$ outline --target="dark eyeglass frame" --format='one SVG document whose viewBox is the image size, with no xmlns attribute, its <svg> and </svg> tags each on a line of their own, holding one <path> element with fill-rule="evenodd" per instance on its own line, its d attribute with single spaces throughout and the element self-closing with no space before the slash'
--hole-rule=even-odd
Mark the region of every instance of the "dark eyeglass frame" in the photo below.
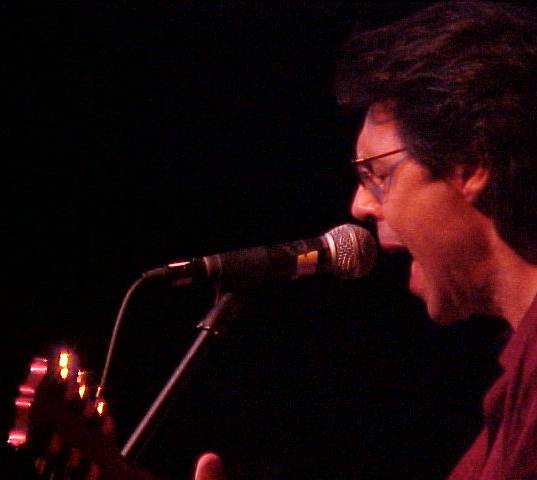
<svg viewBox="0 0 537 480">
<path fill-rule="evenodd" d="M 375 174 L 371 166 L 371 162 L 400 152 L 406 151 L 406 148 L 400 148 L 377 155 L 366 157 L 355 158 L 351 160 L 351 165 L 357 173 L 361 182 L 375 197 L 381 204 L 388 192 L 394 170 L 405 160 L 409 158 L 406 156 L 396 161 L 387 167 L 386 172 L 381 176 Z"/>
</svg>

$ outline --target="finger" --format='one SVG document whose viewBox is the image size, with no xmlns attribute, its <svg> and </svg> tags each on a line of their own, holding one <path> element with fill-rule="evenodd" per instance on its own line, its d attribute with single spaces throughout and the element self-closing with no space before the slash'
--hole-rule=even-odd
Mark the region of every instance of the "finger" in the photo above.
<svg viewBox="0 0 537 480">
<path fill-rule="evenodd" d="M 197 461 L 194 477 L 194 480 L 225 480 L 225 475 L 222 460 L 218 455 L 212 452 L 206 452 L 199 457 Z"/>
</svg>

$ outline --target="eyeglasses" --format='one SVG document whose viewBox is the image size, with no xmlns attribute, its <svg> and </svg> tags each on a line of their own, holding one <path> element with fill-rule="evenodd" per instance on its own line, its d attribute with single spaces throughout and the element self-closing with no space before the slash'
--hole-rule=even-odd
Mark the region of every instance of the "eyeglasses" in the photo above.
<svg viewBox="0 0 537 480">
<path fill-rule="evenodd" d="M 389 189 L 392 175 L 395 170 L 402 162 L 409 157 L 406 156 L 388 165 L 381 163 L 375 166 L 374 161 L 406 150 L 406 148 L 401 148 L 377 155 L 368 157 L 363 157 L 352 159 L 351 164 L 356 171 L 361 182 L 375 197 L 379 203 L 382 203 Z"/>
</svg>

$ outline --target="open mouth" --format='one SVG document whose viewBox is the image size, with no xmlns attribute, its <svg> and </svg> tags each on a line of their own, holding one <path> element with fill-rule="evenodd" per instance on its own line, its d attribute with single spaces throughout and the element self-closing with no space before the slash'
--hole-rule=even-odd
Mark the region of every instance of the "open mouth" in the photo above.
<svg viewBox="0 0 537 480">
<path fill-rule="evenodd" d="M 404 259 L 403 262 L 395 262 L 400 266 L 403 264 L 405 266 L 406 284 L 410 292 L 414 295 L 422 297 L 423 291 L 423 270 L 421 266 L 413 257 L 408 249 L 399 238 L 395 232 L 388 226 L 386 222 L 378 221 L 376 231 L 378 240 L 383 252 L 393 259 L 395 257 Z"/>
</svg>

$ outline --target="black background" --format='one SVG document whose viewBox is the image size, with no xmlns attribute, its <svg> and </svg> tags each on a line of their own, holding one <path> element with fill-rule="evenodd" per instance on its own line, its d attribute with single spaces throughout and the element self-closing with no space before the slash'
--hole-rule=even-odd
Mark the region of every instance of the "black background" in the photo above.
<svg viewBox="0 0 537 480">
<path fill-rule="evenodd" d="M 30 358 L 63 341 L 75 348 L 89 369 L 101 370 L 114 320 L 124 293 L 143 271 L 174 259 L 315 236 L 348 221 L 354 181 L 347 168 L 358 123 L 338 110 L 331 89 L 337 50 L 356 20 L 365 29 L 396 19 L 428 2 L 171 2 L 82 1 L 45 3 L 21 14 L 2 7 L 8 22 L 5 65 L 8 140 L 4 154 L 7 167 L 4 289 L 3 382 L 0 425 L 4 440 L 13 417 L 12 401 Z M 165 478 L 187 478 L 196 455 L 209 448 L 222 454 L 232 479 L 361 478 L 442 478 L 479 428 L 479 398 L 496 373 L 497 334 L 503 327 L 484 318 L 441 330 L 428 321 L 420 304 L 405 289 L 406 263 L 404 257 L 381 258 L 371 276 L 354 282 L 317 278 L 276 285 L 246 295 L 241 315 L 177 389 L 138 451 L 138 462 Z M 112 363 L 107 395 L 121 445 L 128 437 L 197 334 L 195 325 L 210 307 L 213 291 L 207 287 L 170 288 L 149 284 L 138 291 L 129 305 Z M 6 466 L 17 461 L 4 444 L 1 455 Z"/>
</svg>

